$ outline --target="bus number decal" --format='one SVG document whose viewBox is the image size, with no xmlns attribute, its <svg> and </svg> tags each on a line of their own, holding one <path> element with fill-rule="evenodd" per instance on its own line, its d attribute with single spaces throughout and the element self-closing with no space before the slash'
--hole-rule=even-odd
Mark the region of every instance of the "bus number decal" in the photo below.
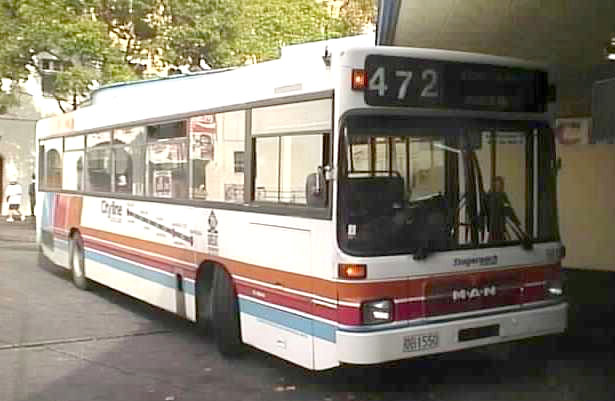
<svg viewBox="0 0 615 401">
<path fill-rule="evenodd" d="M 440 61 L 371 55 L 366 58 L 365 69 L 368 79 L 367 88 L 364 92 L 364 97 L 367 104 L 377 106 L 393 106 L 428 107 L 441 106 L 443 93 L 442 84 L 447 80 L 443 80 L 444 64 Z"/>
<path fill-rule="evenodd" d="M 385 96 L 386 92 L 388 88 L 385 82 L 385 67 L 378 67 L 373 75 L 369 81 L 369 90 L 377 90 L 379 96 Z"/>
<path fill-rule="evenodd" d="M 399 100 L 403 100 L 406 96 L 408 86 L 411 80 L 413 75 L 412 71 L 407 71 L 399 70 L 395 72 L 396 77 L 400 77 L 404 78 L 404 79 L 400 86 L 398 94 L 398 98 Z"/>
<path fill-rule="evenodd" d="M 420 89 L 420 97 L 425 98 L 439 98 L 438 79 L 438 74 L 436 70 L 432 69 L 426 69 L 421 71 L 420 75 L 424 86 L 414 87 L 411 84 L 413 80 L 414 72 L 410 70 L 395 70 L 394 74 L 397 79 L 393 84 L 397 88 L 396 95 L 396 99 L 400 101 L 404 101 L 409 93 L 409 89 L 414 89 L 417 94 Z M 386 68 L 380 65 L 375 71 L 369 80 L 368 90 L 373 91 L 377 91 L 377 95 L 381 97 L 389 96 L 387 92 L 389 85 L 387 85 L 386 72 Z"/>
<path fill-rule="evenodd" d="M 439 93 L 437 89 L 438 77 L 437 72 L 432 69 L 427 69 L 422 72 L 422 80 L 430 81 L 426 85 L 421 93 L 421 97 L 438 97 Z"/>
</svg>

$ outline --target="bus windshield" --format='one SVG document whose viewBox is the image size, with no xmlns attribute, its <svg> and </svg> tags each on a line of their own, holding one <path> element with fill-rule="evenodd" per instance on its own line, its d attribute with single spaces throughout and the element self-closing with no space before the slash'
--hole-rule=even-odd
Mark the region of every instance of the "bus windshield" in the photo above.
<svg viewBox="0 0 615 401">
<path fill-rule="evenodd" d="M 514 245 L 531 248 L 534 241 L 557 238 L 552 134 L 545 124 L 523 122 L 459 119 L 423 119 L 411 117 L 373 117 L 361 116 L 347 118 L 344 134 L 343 171 L 340 184 L 340 221 L 338 235 L 341 248 L 353 255 L 382 255 L 412 253 L 418 258 L 426 257 L 430 252 L 454 249 Z"/>
</svg>

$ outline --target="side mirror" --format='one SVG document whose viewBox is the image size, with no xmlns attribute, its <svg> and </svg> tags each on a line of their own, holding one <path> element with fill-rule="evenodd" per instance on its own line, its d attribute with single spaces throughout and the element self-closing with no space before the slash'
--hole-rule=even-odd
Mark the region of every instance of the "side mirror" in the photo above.
<svg viewBox="0 0 615 401">
<path fill-rule="evenodd" d="M 306 184 L 305 188 L 306 194 L 306 200 L 307 206 L 312 207 L 324 207 L 326 204 L 326 182 L 322 167 L 318 167 L 317 172 L 309 174 L 306 178 Z"/>
</svg>

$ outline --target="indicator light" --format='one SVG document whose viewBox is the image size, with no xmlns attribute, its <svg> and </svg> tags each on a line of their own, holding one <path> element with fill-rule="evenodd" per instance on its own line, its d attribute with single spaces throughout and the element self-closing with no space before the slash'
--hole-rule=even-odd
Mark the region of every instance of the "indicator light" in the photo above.
<svg viewBox="0 0 615 401">
<path fill-rule="evenodd" d="M 351 82 L 353 91 L 354 90 L 362 90 L 366 88 L 367 86 L 367 75 L 365 70 L 361 69 L 353 69 L 352 72 L 352 82 Z"/>
<path fill-rule="evenodd" d="M 363 264 L 338 264 L 338 273 L 340 278 L 351 279 L 362 279 L 366 278 L 367 274 L 367 266 Z"/>
</svg>

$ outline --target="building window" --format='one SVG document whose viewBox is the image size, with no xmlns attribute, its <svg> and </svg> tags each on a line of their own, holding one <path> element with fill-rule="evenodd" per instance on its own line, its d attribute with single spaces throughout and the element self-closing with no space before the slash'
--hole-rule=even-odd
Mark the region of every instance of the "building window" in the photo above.
<svg viewBox="0 0 615 401">
<path fill-rule="evenodd" d="M 49 97 L 53 97 L 55 92 L 56 84 L 56 80 L 57 76 L 55 72 L 43 72 L 41 76 L 41 84 L 43 96 Z"/>
<path fill-rule="evenodd" d="M 43 95 L 49 97 L 53 97 L 55 92 L 56 85 L 57 73 L 63 71 L 65 67 L 64 63 L 58 60 L 50 59 L 43 59 L 40 61 L 41 75 L 41 84 Z"/>
</svg>

